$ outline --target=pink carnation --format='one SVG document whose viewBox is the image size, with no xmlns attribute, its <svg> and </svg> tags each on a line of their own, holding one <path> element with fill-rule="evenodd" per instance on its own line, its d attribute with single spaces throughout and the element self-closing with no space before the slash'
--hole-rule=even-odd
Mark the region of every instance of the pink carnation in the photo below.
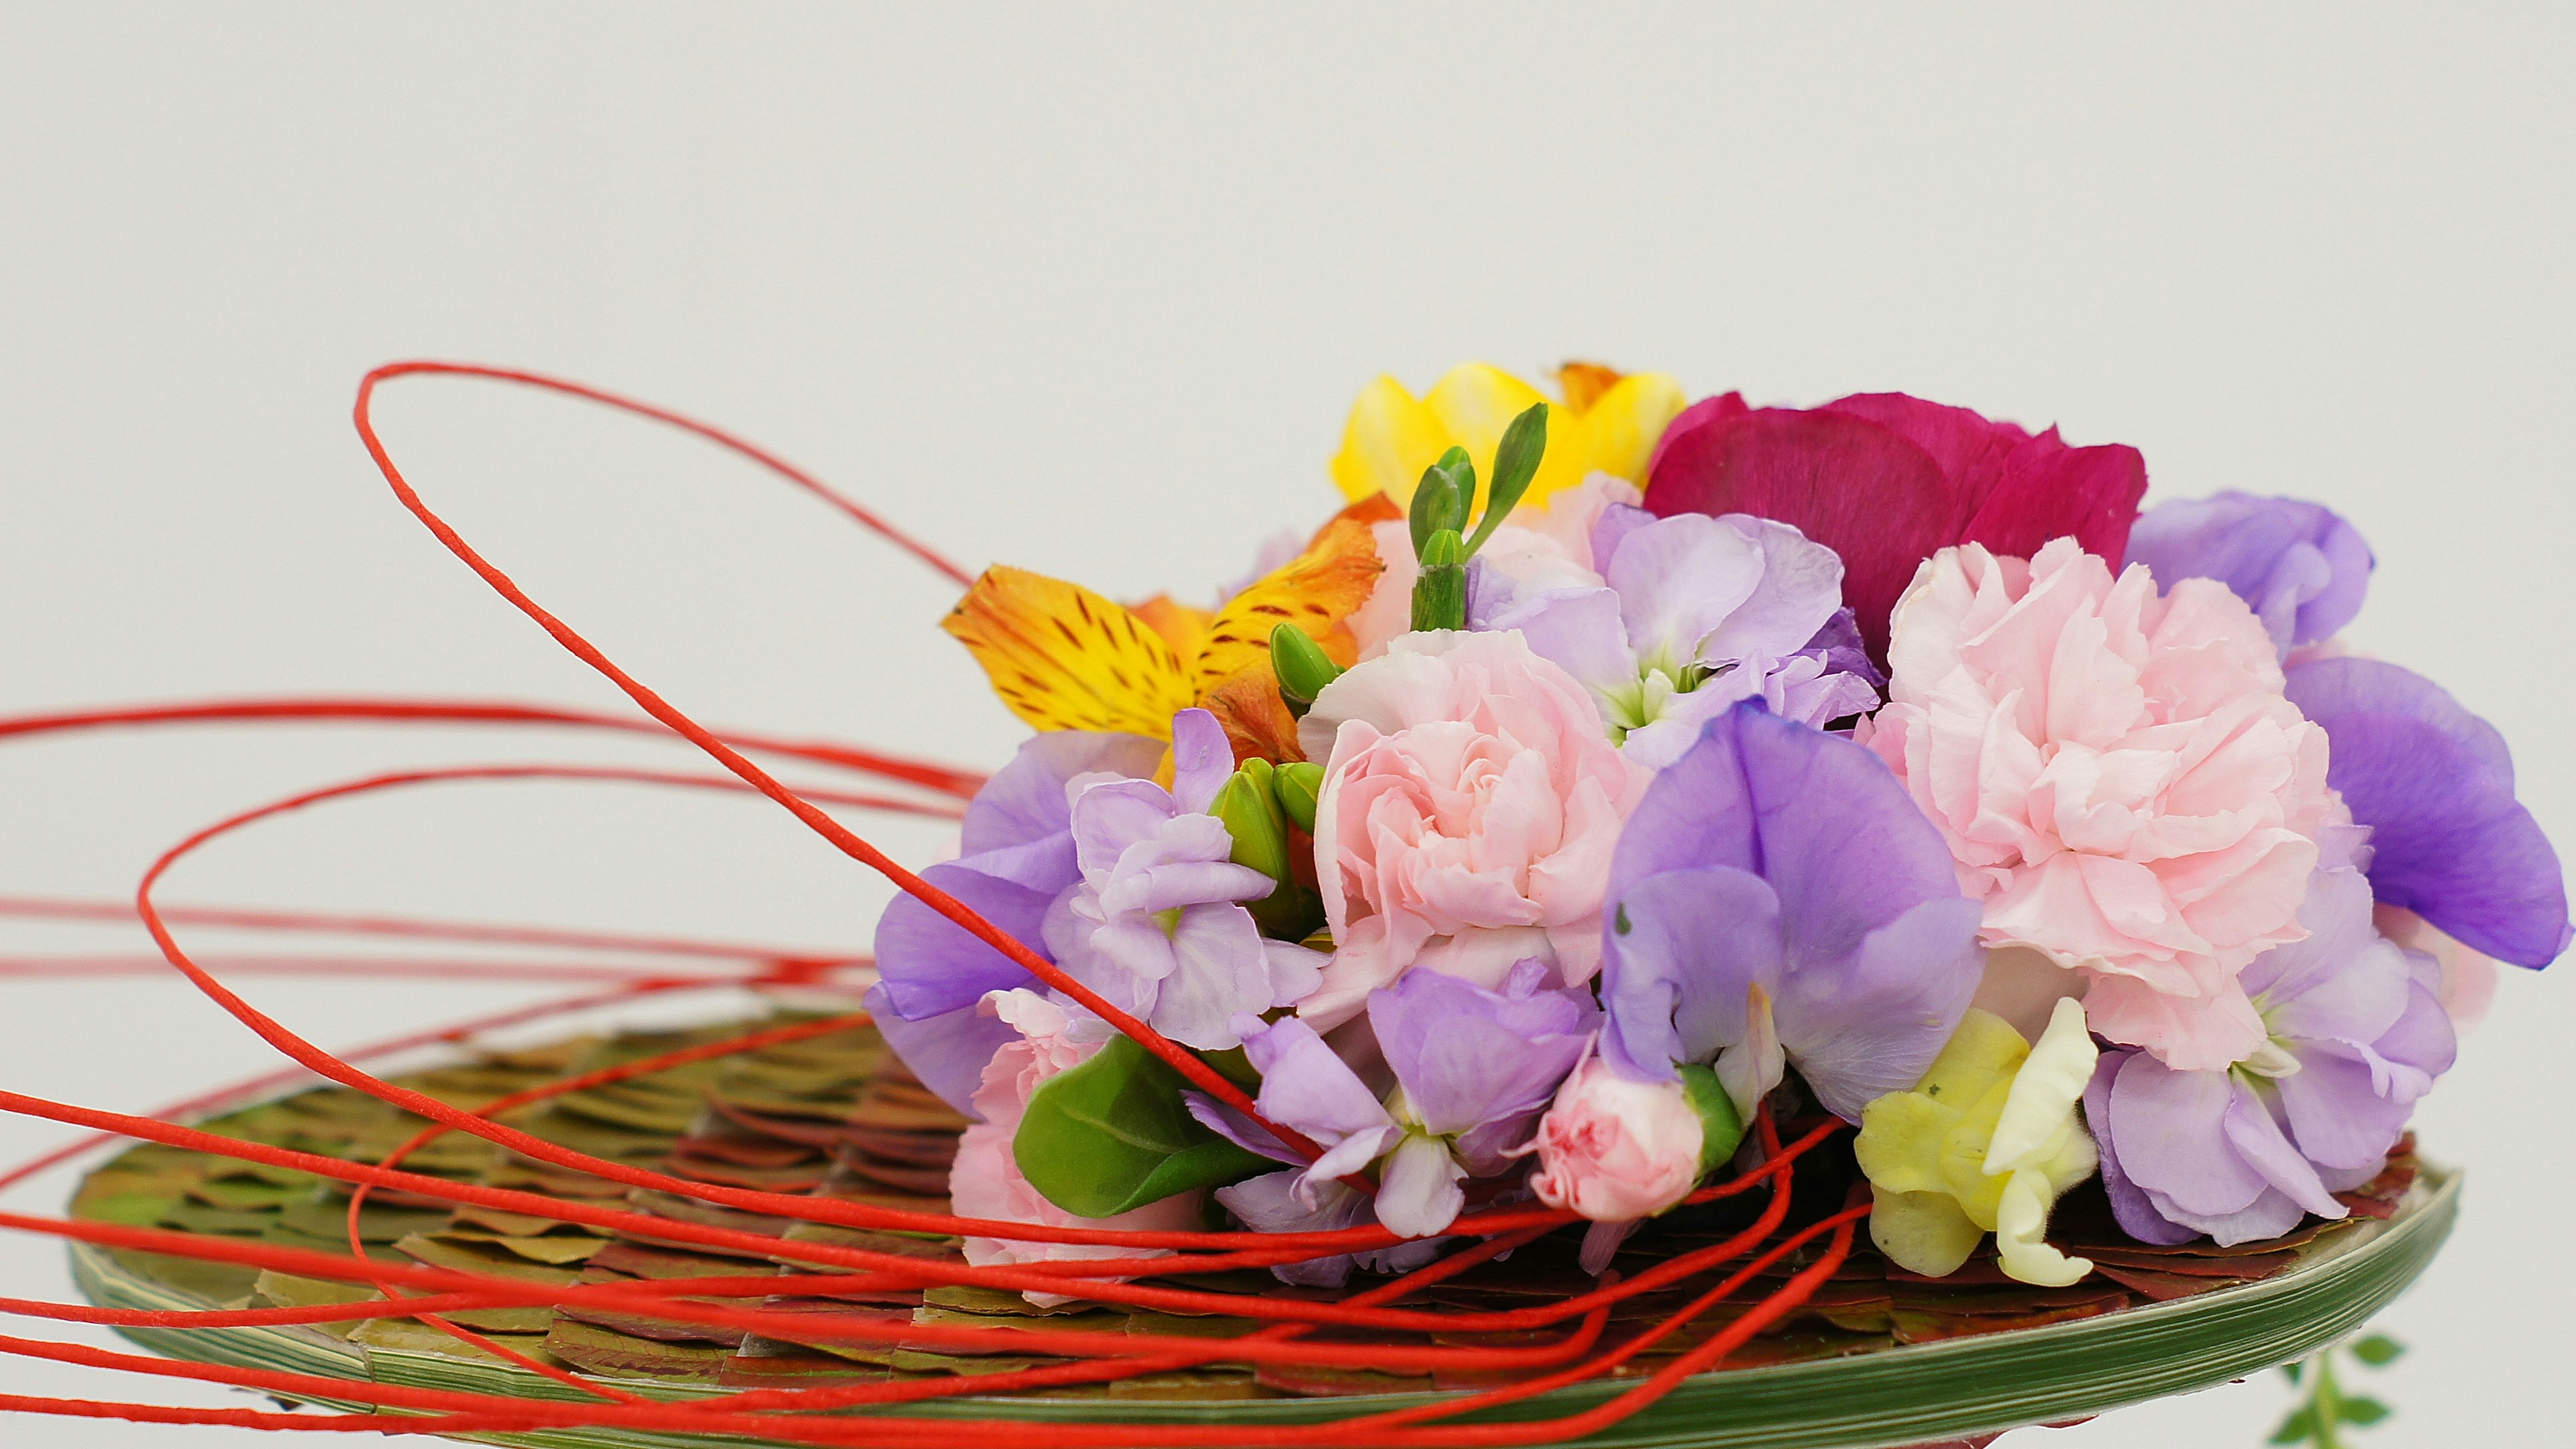
<svg viewBox="0 0 2576 1449">
<path fill-rule="evenodd" d="M 1419 963 L 1494 990 L 1518 960 L 1539 958 L 1568 986 L 1586 982 L 1599 967 L 1602 905 L 1613 848 L 1648 778 L 1609 742 L 1595 700 L 1563 668 L 1534 654 L 1518 632 L 1440 631 L 1399 636 L 1379 658 L 1357 665 L 1325 689 L 1301 724 L 1308 758 L 1327 761 L 1314 825 L 1319 885 L 1336 948 L 1317 991 L 1298 1004 L 1299 1013 L 1322 1032 L 1357 1014 L 1368 995 Z"/>
<path fill-rule="evenodd" d="M 1193 1231 L 1199 1226 L 1200 1194 L 1183 1193 L 1107 1219 L 1085 1218 L 1063 1210 L 1040 1194 L 1021 1174 L 1012 1151 L 1013 1139 L 1031 1098 L 1046 1079 L 1087 1059 L 1105 1043 L 1107 1027 L 1088 1016 L 1078 1018 L 1033 991 L 992 991 L 977 1006 L 980 1013 L 997 1016 L 1020 1032 L 1020 1038 L 1001 1047 L 986 1066 L 971 1103 L 983 1119 L 965 1129 L 951 1172 L 950 1193 L 953 1210 L 960 1216 L 1056 1226 L 1136 1231 Z M 1053 1260 L 1159 1255 L 1162 1250 L 1039 1242 L 970 1236 L 963 1241 L 964 1256 L 975 1266 Z M 1065 1296 L 1031 1293 L 1031 1300 L 1047 1305 L 1069 1301 Z"/>
<path fill-rule="evenodd" d="M 1596 1222 L 1629 1223 L 1661 1212 L 1683 1200 L 1697 1183 L 1705 1130 L 1678 1080 L 1643 1082 L 1624 1077 L 1597 1057 L 1584 1062 L 1562 1087 L 1539 1125 L 1535 1144 L 1538 1166 L 1529 1179 L 1530 1189 L 1549 1207 L 1570 1210 Z"/>
<path fill-rule="evenodd" d="M 2327 736 L 2286 699 L 2274 644 L 2247 605 L 2214 580 L 2183 579 L 2162 597 L 2143 566 L 2114 577 L 2107 563 L 2060 537 L 2027 562 L 1968 545 L 1944 549 L 1925 563 L 1892 615 L 1890 703 L 1858 736 L 1887 761 L 1949 842 L 1964 893 L 1984 903 L 1982 938 L 1989 947 L 2026 946 L 2088 976 L 2087 1019 L 2110 1040 L 2145 1046 L 2178 1070 L 2221 1069 L 2262 1045 L 2264 1027 L 2235 977 L 2258 954 L 2307 934 L 2296 919 L 2324 830 L 2340 817 L 2326 784 Z"/>
</svg>

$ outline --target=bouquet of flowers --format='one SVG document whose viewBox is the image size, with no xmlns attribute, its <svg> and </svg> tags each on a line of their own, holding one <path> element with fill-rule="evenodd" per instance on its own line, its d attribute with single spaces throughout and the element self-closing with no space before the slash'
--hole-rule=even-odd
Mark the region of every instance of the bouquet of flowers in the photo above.
<svg viewBox="0 0 2576 1449">
<path fill-rule="evenodd" d="M 109 1325 L 189 1365 L 15 1337 L 6 1352 L 410 1414 L 405 1429 L 540 1445 L 778 1443 L 944 1449 L 976 1443 L 1430 1449 L 1568 1441 L 1839 1446 L 1971 1438 L 2219 1383 L 2332 1346 L 2423 1270 L 2452 1221 L 2456 1177 L 2419 1170 L 2405 1126 L 2508 964 L 2541 968 L 2571 944 L 2564 880 L 2495 731 L 2422 677 L 2340 647 L 2374 563 L 2357 531 L 2320 505 L 2231 494 L 2141 512 L 2143 460 L 1891 393 L 1790 410 L 1570 364 L 1555 402 L 1492 367 L 1460 367 L 1421 398 L 1382 379 L 1356 405 L 1331 468 L 1345 505 L 1202 608 L 1161 596 L 1132 605 L 1006 566 L 973 576 L 767 452 L 661 408 L 509 368 L 411 361 L 367 375 L 355 422 L 397 500 L 484 582 L 644 713 L 448 700 L 249 699 L 0 718 L 0 738 L 111 725 L 293 719 L 523 723 L 677 735 L 725 773 L 515 763 L 391 771 L 232 814 L 160 855 L 129 906 L 10 898 L 5 913 L 134 919 L 205 998 L 329 1085 L 244 1084 L 144 1118 L 0 1092 L 4 1108 L 138 1143 L 88 1173 L 67 1217 L 6 1224 L 66 1238 L 88 1306 L 14 1300 L 22 1313 Z M 681 428 L 771 468 L 967 589 L 946 623 L 1034 735 L 990 777 L 863 747 L 708 729 L 617 664 L 473 549 L 404 479 L 368 413 L 377 385 L 411 375 L 481 377 L 589 400 Z M 441 780 L 576 779 L 762 796 L 898 887 L 868 958 L 648 935 L 156 904 L 174 861 L 281 812 Z M 173 931 L 203 924 L 626 952 L 739 968 L 584 967 L 585 994 L 332 1055 L 227 988 Z M 747 987 L 770 998 L 767 1015 L 507 1045 L 475 1034 L 669 991 Z M 289 1414 L 0 1395 L 0 1410 L 345 1433 L 347 1422 Z M 957 820 L 952 857 L 906 871 L 824 806 Z M 2365 1412 L 2318 1360 L 2288 1437 Z M 358 1064 L 432 1041 L 475 1044 L 442 1064 L 380 1077 Z M 865 776 L 868 792 L 788 783 L 751 754 Z M 83 1149 L 0 1170 L 5 1186 Z"/>
<path fill-rule="evenodd" d="M 2121 1233 L 2145 1246 L 2274 1239 L 2375 1177 L 2493 989 L 2495 961 L 2539 969 L 2571 943 L 2564 880 L 2495 731 L 2423 676 L 2341 647 L 2374 563 L 2356 529 L 2319 504 L 2230 493 L 2139 510 L 2147 473 L 2136 449 L 2085 445 L 1894 393 L 1799 409 L 1686 398 L 1671 378 L 1570 364 L 1557 402 L 1493 367 L 1465 365 L 1419 397 L 1383 378 L 1355 406 L 1330 469 L 1347 505 L 1205 608 L 1161 596 L 1133 605 L 1005 566 L 984 572 L 945 622 L 1034 735 L 969 805 L 957 851 L 881 917 L 871 1011 L 919 1081 L 970 1119 L 948 1185 L 960 1216 L 1062 1227 L 1310 1233 L 1375 1221 L 1400 1242 L 1273 1267 L 1287 1283 L 1321 1287 L 1430 1262 L 1462 1211 L 1528 1199 L 1590 1220 L 1582 1265 L 1599 1272 L 1631 1230 L 1758 1159 L 1746 1133 L 1761 1113 L 1853 1123 L 1873 1242 L 1905 1272 L 1940 1279 L 1982 1253 L 2021 1283 L 2065 1287 L 2093 1266 L 2050 1242 L 2052 1207 L 2097 1172 Z M 964 1253 L 977 1266 L 1142 1250 L 976 1235 Z"/>
</svg>

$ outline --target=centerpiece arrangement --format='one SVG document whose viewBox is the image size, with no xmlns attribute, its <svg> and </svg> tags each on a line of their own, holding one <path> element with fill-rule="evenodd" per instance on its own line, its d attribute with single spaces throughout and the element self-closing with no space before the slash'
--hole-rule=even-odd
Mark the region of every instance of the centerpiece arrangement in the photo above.
<svg viewBox="0 0 2576 1449">
<path fill-rule="evenodd" d="M 596 1031 L 381 1079 L 292 1035 L 191 958 L 152 899 L 171 860 L 283 809 L 474 770 L 385 775 L 237 815 L 164 856 L 139 903 L 168 964 L 328 1085 L 179 1122 L 6 1098 L 8 1108 L 146 1141 L 89 1176 L 70 1220 L 7 1224 L 67 1236 L 92 1307 L 45 1311 L 110 1324 L 207 1377 L 421 1431 L 542 1445 L 789 1443 L 941 1446 L 1034 1430 L 1063 1445 L 1901 1444 L 1988 1434 L 2219 1382 L 2335 1344 L 2422 1271 L 2450 1225 L 2457 1178 L 2418 1162 L 2407 1124 L 2508 965 L 2544 967 L 2571 943 L 2564 879 L 2495 731 L 2426 678 L 2343 647 L 2374 563 L 2357 530 L 2319 504 L 2228 494 L 2141 510 L 2144 460 L 1893 393 L 1777 409 L 1577 363 L 1553 398 L 1489 366 L 1461 366 L 1420 397 L 1388 378 L 1360 398 L 1329 468 L 1344 505 L 1210 599 L 1122 602 L 1002 565 L 971 578 L 781 462 L 712 428 L 573 384 L 461 364 L 396 364 L 367 379 L 358 426 L 396 495 L 458 559 L 641 706 L 647 721 L 526 707 L 254 702 L 0 721 L 0 733 L 205 718 L 398 716 L 670 730 L 726 768 L 714 779 L 584 767 L 551 774 L 757 791 L 899 886 L 866 963 L 777 958 L 728 980 L 770 993 L 770 1011 L 669 1034 Z M 405 483 L 366 412 L 378 383 L 414 372 L 499 378 L 626 408 L 732 447 L 823 496 L 966 586 L 946 624 L 1033 736 L 989 778 L 848 747 L 717 735 L 667 703 L 485 561 Z M 838 822 L 825 805 L 954 817 L 949 858 L 907 871 Z M 0 1407 L 313 1430 L 326 1418 L 0 1398 Z M 900 797 L 787 785 L 756 753 L 891 781 Z M 154 1372 L 153 1361 L 10 1339 L 6 1351 Z"/>
<path fill-rule="evenodd" d="M 1757 410 L 1731 394 L 1686 407 L 1670 380 L 1570 366 L 1560 404 L 1492 368 L 1463 366 L 1420 400 L 1382 380 L 1354 411 L 1332 473 L 1350 503 L 1285 559 L 1204 611 L 1162 596 L 1128 609 L 1070 583 L 993 568 L 946 621 L 1035 736 L 968 807 L 960 855 L 924 876 L 1046 955 L 1070 982 L 1051 985 L 910 897 L 880 923 L 876 1019 L 925 1084 L 971 1118 L 951 1188 L 961 1211 L 1037 1223 L 1175 1229 L 1218 1215 L 1255 1232 L 1308 1232 L 1373 1219 L 1405 1240 L 1375 1254 L 1279 1265 L 1290 1283 L 1425 1262 L 1467 1205 L 1532 1200 L 1587 1218 L 1586 1269 L 1738 1159 L 1757 1110 L 1851 1123 L 1876 1248 L 1903 1270 L 1939 1279 L 1987 1247 L 2010 1279 L 2064 1288 L 2092 1269 L 2049 1242 L 2051 1206 L 2096 1174 L 2122 1232 L 2140 1245 L 2275 1238 L 2380 1174 L 2414 1104 L 2453 1062 L 2456 1022 L 2484 1006 L 2496 960 L 2543 967 L 2570 942 L 2560 866 L 2513 790 L 2503 741 L 2430 680 L 2336 643 L 2362 604 L 2374 558 L 2356 530 L 2319 504 L 2229 494 L 2140 512 L 2143 460 L 1895 394 Z M 1139 1021 L 1253 1093 L 1251 1114 L 1207 1094 L 1121 1032 Z M 1039 1260 L 1084 1248 L 970 1237 L 971 1262 Z"/>
</svg>

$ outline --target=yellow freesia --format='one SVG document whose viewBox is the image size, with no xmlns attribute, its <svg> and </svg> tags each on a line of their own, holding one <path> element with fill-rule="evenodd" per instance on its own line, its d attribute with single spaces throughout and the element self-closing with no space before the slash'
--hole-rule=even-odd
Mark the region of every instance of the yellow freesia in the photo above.
<svg viewBox="0 0 2576 1449">
<path fill-rule="evenodd" d="M 1452 370 L 1419 400 L 1393 377 L 1379 377 L 1355 403 L 1330 471 L 1345 496 L 1355 502 L 1380 493 L 1406 507 L 1423 472 L 1451 446 L 1463 447 L 1476 465 L 1480 494 L 1493 472 L 1496 447 L 1511 420 L 1535 403 L 1549 403 L 1545 454 L 1522 506 L 1544 506 L 1548 497 L 1598 471 L 1639 483 L 1661 433 L 1687 402 L 1677 382 L 1663 374 L 1622 375 L 1594 364 L 1569 364 L 1556 375 L 1566 400 L 1551 402 L 1530 384 L 1487 364 L 1469 363 Z"/>
<path fill-rule="evenodd" d="M 1872 1238 L 1889 1260 L 1924 1276 L 1943 1277 L 1962 1266 L 1986 1232 L 1995 1232 L 2000 1266 L 2013 1279 L 2044 1286 L 2070 1286 L 2092 1270 L 2089 1260 L 2067 1257 L 2043 1239 L 2048 1213 L 2060 1196 L 2095 1172 L 2098 1154 L 2076 1111 L 2098 1056 L 2078 1001 L 2061 999 L 2035 1048 L 2003 1019 L 1973 1007 L 1915 1090 L 1885 1094 L 1865 1107 L 1855 1154 L 1873 1189 Z"/>
<path fill-rule="evenodd" d="M 1295 738 L 1268 672 L 1268 640 L 1276 624 L 1292 623 L 1344 666 L 1354 660 L 1357 648 L 1343 620 L 1367 598 L 1381 570 L 1369 524 L 1395 516 L 1390 504 L 1375 499 L 1346 509 L 1316 534 L 1305 551 L 1208 613 L 1160 597 L 1130 609 L 1071 583 L 1000 565 L 986 570 L 941 625 L 973 653 L 1006 706 L 1037 730 L 1121 731 L 1168 739 L 1172 714 L 1197 704 L 1213 709 L 1243 753 L 1279 758 L 1279 741 Z"/>
</svg>

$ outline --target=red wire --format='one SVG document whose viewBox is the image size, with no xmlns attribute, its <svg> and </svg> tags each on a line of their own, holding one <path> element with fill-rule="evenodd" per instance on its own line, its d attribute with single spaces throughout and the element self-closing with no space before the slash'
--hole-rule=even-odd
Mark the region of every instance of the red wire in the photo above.
<svg viewBox="0 0 2576 1449">
<path fill-rule="evenodd" d="M 386 380 L 423 374 L 479 376 L 547 388 L 625 408 L 699 433 L 802 479 L 767 455 L 717 430 L 596 390 L 519 371 L 433 362 L 406 362 L 379 367 L 362 378 L 352 417 L 363 443 L 400 502 L 458 559 L 571 653 L 618 687 L 645 711 L 783 807 L 827 840 L 1144 1047 L 1202 1090 L 1236 1110 L 1312 1162 L 1323 1150 L 1301 1133 L 1266 1120 L 1243 1091 L 1215 1069 L 1162 1036 L 960 902 L 897 863 L 785 785 L 617 665 L 586 638 L 538 604 L 425 504 L 402 474 L 376 432 L 370 413 L 375 389 Z M 965 576 L 853 507 L 852 516 L 966 582 Z"/>
<path fill-rule="evenodd" d="M 0 1109 L 352 1182 L 352 1257 L 117 1224 L 0 1215 L 1 1227 L 378 1286 L 389 1301 L 313 1308 L 161 1312 L 0 1301 L 0 1311 L 115 1326 L 186 1328 L 420 1317 L 594 1398 L 566 1401 L 406 1388 L 248 1368 L 175 1363 L 64 1344 L 0 1337 L 1 1352 L 404 1410 L 406 1416 L 326 1418 L 0 1395 L 0 1410 L 312 1432 L 506 1433 L 575 1426 L 927 1449 L 1044 1437 L 1052 1446 L 1385 1444 L 1393 1449 L 1520 1444 L 1600 1432 L 1707 1368 L 1804 1301 L 1845 1259 L 1861 1207 L 1793 1232 L 1647 1331 L 1593 1355 L 1614 1305 L 1716 1269 L 1759 1247 L 1784 1222 L 1794 1161 L 1841 1126 L 1829 1122 L 1783 1150 L 1766 1114 L 1757 1122 L 1764 1166 L 1691 1197 L 1702 1202 L 1770 1184 L 1765 1210 L 1734 1237 L 1533 1308 L 1423 1313 L 1394 1302 L 1572 1221 L 1568 1213 L 1520 1206 L 1464 1216 L 1449 1232 L 1484 1240 L 1340 1303 L 1224 1294 L 1127 1282 L 1128 1277 L 1279 1264 L 1399 1242 L 1381 1226 L 1304 1234 L 1108 1232 L 958 1218 L 697 1183 L 567 1151 L 488 1119 L 568 1091 L 857 1025 L 861 1016 L 766 1029 L 543 1085 L 468 1113 L 382 1081 L 350 1064 L 398 1043 L 333 1056 L 283 1029 L 180 950 L 171 923 L 358 932 L 722 957 L 793 975 L 846 960 L 597 933 L 302 913 L 156 907 L 153 888 L 176 861 L 233 829 L 330 799 L 441 779 L 584 778 L 757 792 L 954 923 L 1132 1037 L 1212 1095 L 1261 1120 L 1231 1082 L 830 818 L 823 803 L 955 816 L 954 808 L 788 787 L 746 757 L 753 750 L 859 770 L 964 799 L 981 781 L 972 773 L 835 744 L 786 742 L 701 727 L 532 600 L 420 500 L 373 429 L 369 405 L 379 383 L 407 375 L 477 376 L 579 397 L 683 429 L 761 463 L 964 586 L 964 571 L 777 457 L 706 423 L 578 384 L 509 369 L 415 361 L 378 368 L 359 385 L 356 429 L 399 501 L 488 585 L 641 707 L 652 722 L 550 707 L 468 702 L 299 699 L 221 701 L 0 719 L 0 736 L 94 727 L 235 719 L 354 719 L 530 723 L 678 734 L 723 766 L 731 778 L 581 766 L 474 766 L 398 772 L 308 792 L 227 818 L 170 848 L 143 877 L 132 907 L 168 961 L 200 991 L 301 1066 L 432 1120 L 381 1164 L 352 1163 L 0 1091 Z M 447 1313 L 531 1303 L 585 1305 L 808 1342 L 884 1342 L 1071 1356 L 1079 1361 L 1009 1373 L 743 1393 L 686 1404 L 657 1403 L 558 1371 L 444 1320 Z M 1021 1391 L 1240 1361 L 1401 1370 L 1553 1369 L 1540 1377 L 1386 1415 L 1304 1425 L 1029 1425 L 1020 1421 L 884 1416 L 837 1420 L 775 1414 Z M 366 1259 L 355 1220 L 373 1186 L 840 1271 L 558 1286 Z M 778 1238 L 402 1171 L 397 1164 L 421 1144 L 448 1130 L 466 1131 L 533 1159 L 718 1205 L 812 1222 L 1170 1251 L 1179 1257 L 1063 1260 L 986 1268 Z M 1062 1330 L 1011 1331 L 745 1308 L 684 1298 L 939 1285 L 1053 1291 L 1162 1311 L 1229 1313 L 1268 1321 L 1248 1338 L 1218 1339 Z M 1832 1245 L 1733 1323 L 1614 1398 L 1566 1418 L 1503 1424 L 1434 1424 L 1611 1372 L 1828 1231 Z M 1423 1333 L 1528 1332 L 1573 1323 L 1551 1342 L 1511 1347 L 1298 1340 L 1318 1327 Z M 0 912 L 120 920 L 123 912 L 81 903 L 0 897 Z M 642 977 L 587 1002 L 745 978 Z M 95 1138 L 0 1176 L 0 1188 L 95 1144 Z M 1261 1124 L 1312 1159 L 1316 1146 L 1287 1129 Z M 457 1028 L 397 1040 L 455 1039 Z M 522 1019 L 575 1004 L 523 1008 Z"/>
<path fill-rule="evenodd" d="M 562 706 L 473 701 L 287 697 L 188 702 L 0 718 L 0 737 L 94 728 L 236 721 L 324 720 L 431 723 L 506 723 L 580 727 L 664 736 L 668 731 L 654 722 Z M 723 731 L 719 737 L 744 749 L 788 756 L 899 780 L 963 799 L 973 795 L 986 778 L 978 772 L 832 742 L 787 741 L 745 732 Z"/>
<path fill-rule="evenodd" d="M 601 951 L 617 951 L 755 962 L 854 960 L 865 953 L 729 943 L 623 933 L 450 921 L 429 921 L 374 915 L 250 908 L 163 905 L 162 917 L 171 924 L 334 935 L 375 935 Z M 130 899 L 107 902 L 44 897 L 0 896 L 0 915 L 81 920 L 137 926 L 141 924 Z M 154 956 L 156 970 L 167 967 L 166 959 Z"/>
</svg>

